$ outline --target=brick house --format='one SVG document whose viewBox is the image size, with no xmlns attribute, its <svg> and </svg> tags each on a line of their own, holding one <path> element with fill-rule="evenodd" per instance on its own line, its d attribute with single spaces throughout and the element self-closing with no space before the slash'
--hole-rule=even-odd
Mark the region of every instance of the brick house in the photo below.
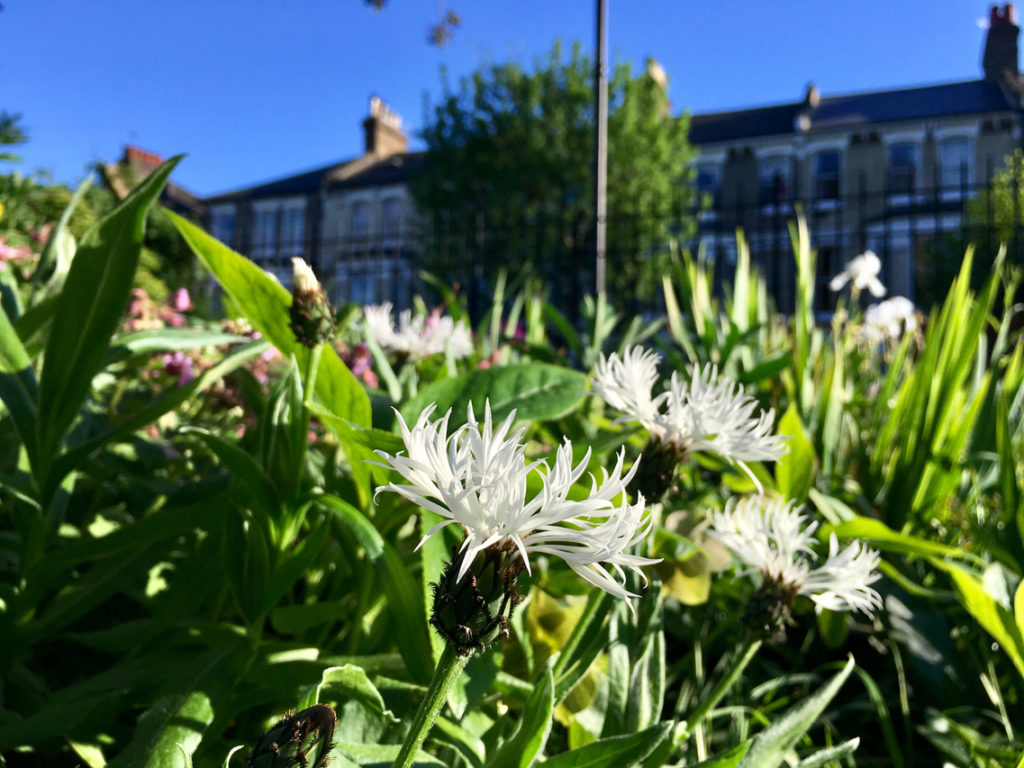
<svg viewBox="0 0 1024 768">
<path fill-rule="evenodd" d="M 1021 96 L 1024 90 L 1018 68 L 1018 25 L 1013 5 L 991 8 L 981 79 L 875 92 L 823 97 L 812 83 L 800 101 L 766 107 L 692 116 L 691 141 L 698 149 L 697 185 L 711 209 L 699 214 L 699 240 L 713 256 L 735 263 L 735 227 L 744 227 L 753 257 L 769 278 L 769 286 L 783 309 L 793 306 L 794 279 L 788 225 L 797 203 L 804 211 L 819 258 L 818 308 L 828 309 L 833 299 L 824 286 L 849 258 L 869 247 L 883 258 L 885 281 L 892 294 L 914 297 L 916 281 L 922 277 L 922 256 L 942 234 L 962 231 L 965 203 L 1003 167 L 1004 158 L 1021 144 Z"/>
<path fill-rule="evenodd" d="M 207 198 L 208 227 L 211 234 L 267 269 L 287 285 L 290 279 L 292 257 L 301 257 L 311 264 L 335 301 L 376 302 L 390 300 L 403 307 L 409 303 L 413 284 L 412 253 L 409 233 L 416 218 L 405 182 L 422 154 L 408 151 L 408 141 L 398 116 L 377 96 L 370 101 L 370 112 L 363 124 L 365 132 L 364 153 L 360 156 L 273 181 Z"/>
</svg>

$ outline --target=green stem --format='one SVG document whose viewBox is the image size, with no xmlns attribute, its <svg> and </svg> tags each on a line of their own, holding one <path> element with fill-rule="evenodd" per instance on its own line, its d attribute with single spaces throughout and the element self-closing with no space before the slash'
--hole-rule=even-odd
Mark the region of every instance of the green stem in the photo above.
<svg viewBox="0 0 1024 768">
<path fill-rule="evenodd" d="M 688 719 L 677 727 L 675 738 L 676 746 L 682 744 L 690 735 L 703 718 L 711 711 L 734 684 L 760 648 L 762 641 L 751 639 L 741 646 L 739 652 L 734 660 L 730 662 L 731 666 L 715 685 L 711 691 L 692 713 Z"/>
<path fill-rule="evenodd" d="M 308 445 L 308 432 L 312 414 L 311 407 L 322 349 L 322 343 L 310 348 L 306 359 L 302 381 L 302 408 L 299 416 L 301 428 L 296 436 L 299 443 L 296 447 L 293 469 L 294 487 L 293 501 L 301 494 L 303 473 Z"/>
<path fill-rule="evenodd" d="M 416 755 L 436 720 L 452 686 L 463 670 L 470 656 L 462 656 L 457 653 L 453 644 L 449 641 L 446 645 L 425 695 L 417 712 L 408 735 L 394 763 L 392 768 L 409 768 L 413 763 Z"/>
</svg>

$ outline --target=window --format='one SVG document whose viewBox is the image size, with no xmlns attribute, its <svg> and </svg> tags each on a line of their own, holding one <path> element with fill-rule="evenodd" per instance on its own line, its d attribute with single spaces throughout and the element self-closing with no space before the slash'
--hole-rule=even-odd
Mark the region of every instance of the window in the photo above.
<svg viewBox="0 0 1024 768">
<path fill-rule="evenodd" d="M 401 233 L 401 211 L 402 203 L 399 198 L 393 197 L 384 200 L 382 207 L 382 233 L 385 238 L 397 238 Z"/>
<path fill-rule="evenodd" d="M 815 200 L 838 200 L 840 192 L 840 153 L 836 150 L 827 150 L 818 153 L 814 156 L 813 173 L 813 192 Z"/>
<path fill-rule="evenodd" d="M 364 240 L 368 238 L 369 234 L 369 206 L 367 202 L 363 201 L 357 201 L 352 204 L 351 213 L 351 236 L 353 240 Z"/>
<path fill-rule="evenodd" d="M 947 138 L 940 142 L 938 147 L 939 173 L 939 184 L 941 193 L 945 196 L 950 195 L 959 197 L 966 189 L 970 182 L 971 156 L 971 141 L 965 137 Z"/>
<path fill-rule="evenodd" d="M 277 208 L 273 209 L 257 209 L 254 214 L 254 221 L 252 257 L 257 259 L 262 258 L 268 258 L 274 255 L 277 243 Z"/>
<path fill-rule="evenodd" d="M 233 211 L 227 212 L 215 213 L 212 219 L 211 228 L 211 232 L 212 236 L 221 242 L 230 247 L 234 246 L 235 215 Z"/>
<path fill-rule="evenodd" d="M 759 204 L 764 205 L 775 205 L 788 202 L 791 198 L 791 162 L 788 157 L 767 157 L 760 161 L 759 172 Z"/>
<path fill-rule="evenodd" d="M 702 201 L 706 198 L 708 199 L 712 208 L 718 207 L 720 203 L 720 190 L 721 180 L 720 167 L 716 164 L 705 163 L 698 165 L 696 183 L 698 194 L 698 198 Z"/>
<path fill-rule="evenodd" d="M 895 195 L 911 195 L 917 190 L 917 170 L 919 166 L 919 145 L 907 142 L 901 142 L 890 146 L 888 152 L 887 180 L 889 193 Z"/>
<path fill-rule="evenodd" d="M 304 252 L 305 233 L 304 228 L 304 207 L 293 205 L 284 209 L 282 215 L 282 227 L 281 246 L 282 254 L 286 257 L 301 256 Z"/>
</svg>

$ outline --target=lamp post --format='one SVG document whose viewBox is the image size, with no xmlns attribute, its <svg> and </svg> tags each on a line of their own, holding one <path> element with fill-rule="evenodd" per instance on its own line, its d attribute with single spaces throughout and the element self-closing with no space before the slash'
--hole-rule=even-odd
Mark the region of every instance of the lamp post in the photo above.
<svg viewBox="0 0 1024 768">
<path fill-rule="evenodd" d="M 607 119 L 608 115 L 607 94 L 607 0 L 597 0 L 597 44 L 595 82 L 595 173 L 594 177 L 595 221 L 595 288 L 598 293 L 604 293 L 606 286 L 606 214 L 607 158 Z"/>
</svg>

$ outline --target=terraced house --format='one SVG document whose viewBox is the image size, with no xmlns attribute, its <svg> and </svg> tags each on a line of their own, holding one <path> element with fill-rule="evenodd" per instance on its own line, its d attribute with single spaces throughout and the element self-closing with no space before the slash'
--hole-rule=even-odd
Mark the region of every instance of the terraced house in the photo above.
<svg viewBox="0 0 1024 768">
<path fill-rule="evenodd" d="M 915 298 L 937 273 L 940 259 L 955 262 L 963 252 L 962 238 L 943 255 L 943 239 L 963 233 L 968 204 L 1004 166 L 1004 158 L 1021 145 L 1021 112 L 1024 83 L 1018 68 L 1019 27 L 1014 6 L 991 7 L 982 59 L 982 77 L 963 81 L 843 95 L 824 95 L 812 83 L 800 99 L 789 103 L 692 116 L 690 140 L 699 150 L 695 179 L 703 200 L 695 243 L 719 264 L 718 276 L 726 281 L 736 257 L 736 227 L 744 228 L 755 262 L 762 269 L 780 308 L 786 312 L 794 302 L 794 269 L 788 228 L 798 207 L 805 214 L 819 262 L 816 308 L 827 312 L 836 301 L 826 284 L 848 259 L 869 247 L 880 255 L 890 294 Z M 375 96 L 364 122 L 365 144 L 361 156 L 204 200 L 212 233 L 286 281 L 290 274 L 289 257 L 302 256 L 314 266 L 337 302 L 391 302 L 408 307 L 431 229 L 416 215 L 407 180 L 422 161 L 422 153 L 410 152 L 400 118 Z M 472 232 L 465 256 L 472 258 Z"/>
<path fill-rule="evenodd" d="M 411 151 L 399 117 L 379 98 L 373 97 L 365 123 L 364 154 L 312 170 L 206 199 L 209 231 L 220 240 L 248 256 L 287 284 L 291 275 L 291 257 L 301 257 L 311 263 L 335 301 L 376 302 L 390 300 L 400 307 L 408 305 L 414 285 L 415 226 L 416 218 L 406 182 L 422 155 Z"/>
<path fill-rule="evenodd" d="M 763 268 L 782 309 L 792 306 L 794 279 L 788 224 L 797 205 L 805 212 L 819 263 L 818 308 L 827 310 L 834 300 L 825 284 L 849 258 L 869 247 L 880 255 L 889 293 L 912 298 L 932 267 L 944 234 L 960 234 L 965 222 L 965 204 L 1003 168 L 1005 157 L 1021 144 L 1021 99 L 1024 87 L 1018 68 L 1018 26 L 1014 6 L 992 7 L 982 61 L 983 77 L 974 80 L 826 97 L 812 83 L 801 100 L 785 104 L 693 116 L 690 139 L 699 149 L 697 185 L 711 208 L 700 214 L 699 239 L 714 257 L 735 263 L 735 227 L 744 227 L 755 261 Z"/>
</svg>

